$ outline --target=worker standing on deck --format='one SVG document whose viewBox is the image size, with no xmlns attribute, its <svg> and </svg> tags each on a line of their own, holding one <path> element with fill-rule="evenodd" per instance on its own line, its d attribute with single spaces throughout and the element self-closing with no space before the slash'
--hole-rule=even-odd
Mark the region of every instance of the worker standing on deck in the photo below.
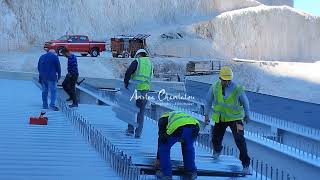
<svg viewBox="0 0 320 180">
<path fill-rule="evenodd" d="M 135 59 L 130 65 L 125 74 L 124 83 L 125 88 L 129 88 L 129 81 L 134 82 L 135 85 L 134 89 L 136 90 L 139 97 L 146 97 L 147 94 L 150 89 L 150 85 L 153 74 L 153 67 L 147 52 L 143 49 L 139 49 L 136 53 L 135 55 Z M 137 115 L 137 121 L 138 127 L 135 129 L 135 133 L 134 131 L 134 127 L 130 124 L 128 124 L 128 128 L 126 131 L 127 135 L 131 135 L 135 134 L 135 138 L 140 138 L 140 137 L 142 133 L 144 118 L 145 108 L 147 102 L 147 98 L 140 98 L 136 99 L 136 106 L 140 109 Z"/>
<path fill-rule="evenodd" d="M 227 127 L 229 126 L 232 132 L 235 141 L 238 148 L 240 152 L 240 159 L 242 163 L 244 173 L 249 173 L 250 158 L 248 157 L 246 142 L 244 136 L 244 126 L 242 120 L 246 123 L 250 121 L 249 112 L 249 102 L 247 97 L 243 86 L 238 85 L 232 81 L 233 77 L 233 73 L 231 67 L 225 66 L 221 68 L 219 75 L 219 80 L 213 84 L 209 91 L 207 95 L 207 101 L 205 107 L 205 121 L 207 125 L 209 122 L 209 113 L 211 108 L 213 108 L 211 117 L 214 122 L 212 141 L 214 150 L 213 154 L 213 158 L 216 159 L 218 158 L 222 150 L 222 141 Z"/>
<path fill-rule="evenodd" d="M 39 80 L 40 84 L 41 82 L 42 89 L 42 93 L 43 109 L 48 109 L 49 107 L 53 110 L 55 111 L 59 111 L 59 108 L 55 105 L 56 97 L 57 81 L 60 79 L 61 75 L 61 71 L 60 62 L 58 56 L 56 55 L 54 50 L 48 50 L 50 51 L 40 57 L 38 62 Z M 48 108 L 48 93 L 50 90 L 50 104 Z"/>
<path fill-rule="evenodd" d="M 200 127 L 199 121 L 195 118 L 183 112 L 173 111 L 172 112 L 164 113 L 160 118 L 158 122 L 158 146 L 157 159 L 155 164 L 160 164 L 160 169 L 157 173 L 158 178 L 163 179 L 172 179 L 172 168 L 170 156 L 170 151 L 172 146 L 177 142 L 181 142 L 181 146 L 185 171 L 186 171 L 185 175 L 187 179 L 197 179 L 197 170 L 195 164 L 195 157 L 194 142 L 198 135 Z"/>
<path fill-rule="evenodd" d="M 76 84 L 79 76 L 78 69 L 77 59 L 75 55 L 70 53 L 70 52 L 67 48 L 63 48 L 61 52 L 67 59 L 68 57 L 68 63 L 67 70 L 68 72 L 62 84 L 63 88 L 65 91 L 69 96 L 70 97 L 66 100 L 69 101 L 71 101 L 71 99 L 73 103 L 70 105 L 69 106 L 70 108 L 77 107 L 78 107 L 78 103 L 76 95 Z"/>
</svg>

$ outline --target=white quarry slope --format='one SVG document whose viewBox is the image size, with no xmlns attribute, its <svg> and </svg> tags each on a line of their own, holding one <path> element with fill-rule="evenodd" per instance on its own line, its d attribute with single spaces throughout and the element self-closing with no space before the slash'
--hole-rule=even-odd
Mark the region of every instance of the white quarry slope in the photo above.
<svg viewBox="0 0 320 180">
<path fill-rule="evenodd" d="M 212 44 L 212 49 L 216 57 L 229 58 L 235 58 L 233 57 L 252 59 L 275 60 L 312 61 L 320 58 L 320 43 L 319 39 L 320 35 L 320 17 L 310 15 L 296 10 L 287 6 L 266 6 L 262 5 L 260 6 L 247 8 L 223 13 L 209 21 L 199 23 L 192 26 L 192 31 L 199 35 L 203 38 L 211 40 Z"/>
<path fill-rule="evenodd" d="M 0 0 L 0 33 L 1 37 L 0 50 L 5 51 L 9 49 L 24 48 L 28 45 L 41 44 L 46 40 L 54 39 L 66 33 L 85 34 L 98 39 L 106 39 L 110 36 L 123 33 L 131 33 L 146 26 L 167 25 L 184 21 L 187 16 L 189 19 L 195 16 L 208 16 L 214 13 L 213 3 L 212 0 L 172 0 L 168 1 L 154 0 L 82 0 L 83 1 L 73 0 L 56 1 L 46 0 L 41 1 L 35 0 L 22 1 L 20 0 Z"/>
<path fill-rule="evenodd" d="M 0 0 L 0 32 L 1 38 L 0 47 L 0 51 L 4 52 L 8 50 L 24 49 L 35 45 L 40 47 L 44 41 L 57 38 L 66 33 L 82 34 L 86 34 L 98 40 L 107 40 L 113 35 L 125 33 L 149 33 L 156 30 L 160 33 L 155 34 L 151 34 L 156 36 L 162 34 L 159 30 L 165 29 L 173 25 L 178 26 L 182 24 L 189 24 L 205 19 L 205 20 L 212 19 L 217 12 L 221 12 L 260 5 L 260 3 L 254 0 L 172 0 L 168 1 L 152 0 L 134 0 L 130 1 L 124 0 L 85 0 L 79 1 L 73 0 L 69 0 L 53 2 L 49 0 L 40 1 L 34 0 L 23 1 L 17 0 Z M 276 4 L 291 4 L 285 2 L 293 0 L 265 0 L 263 2 L 271 5 Z M 198 40 L 192 40 L 191 44 L 199 45 L 202 50 L 203 48 Z"/>
<path fill-rule="evenodd" d="M 238 1 L 232 0 L 214 0 L 214 5 L 215 9 L 219 11 L 219 12 L 223 12 L 228 11 L 239 9 L 261 5 L 262 4 L 255 0 L 236 0 Z"/>
<path fill-rule="evenodd" d="M 294 6 L 294 0 L 256 0 L 259 2 L 266 5 L 278 6 L 282 5 L 286 5 L 292 7 Z"/>
</svg>

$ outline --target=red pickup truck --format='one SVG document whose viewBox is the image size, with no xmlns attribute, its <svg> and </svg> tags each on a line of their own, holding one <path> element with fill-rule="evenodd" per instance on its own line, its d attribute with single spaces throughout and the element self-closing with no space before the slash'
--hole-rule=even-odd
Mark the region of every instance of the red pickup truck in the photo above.
<svg viewBox="0 0 320 180">
<path fill-rule="evenodd" d="M 81 53 L 82 56 L 86 56 L 89 54 L 93 57 L 97 57 L 100 53 L 101 52 L 106 50 L 105 46 L 105 42 L 101 41 L 90 41 L 88 37 L 89 36 L 79 35 L 65 35 L 56 40 L 52 40 L 44 43 L 44 50 L 49 51 L 47 50 L 54 49 L 57 53 L 57 54 L 62 56 L 61 51 L 64 47 L 73 52 L 77 52 Z"/>
</svg>

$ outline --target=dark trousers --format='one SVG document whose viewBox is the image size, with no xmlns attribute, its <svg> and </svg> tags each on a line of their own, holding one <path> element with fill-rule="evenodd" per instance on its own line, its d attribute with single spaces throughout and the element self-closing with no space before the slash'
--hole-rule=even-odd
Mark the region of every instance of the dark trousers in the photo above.
<svg viewBox="0 0 320 180">
<path fill-rule="evenodd" d="M 65 91 L 69 96 L 71 98 L 73 102 L 73 104 L 78 104 L 77 98 L 76 95 L 76 89 L 75 89 L 78 78 L 78 75 L 76 74 L 72 74 L 68 73 L 65 78 L 62 84 L 63 88 Z"/>
<path fill-rule="evenodd" d="M 241 120 L 237 121 L 229 122 L 223 122 L 215 123 L 213 130 L 213 136 L 212 141 L 214 150 L 219 153 L 221 152 L 223 147 L 222 144 L 223 137 L 225 133 L 227 127 L 229 126 L 232 132 L 235 141 L 240 153 L 239 159 L 241 160 L 243 166 L 246 167 L 250 165 L 250 157 L 248 156 L 246 142 L 244 136 L 244 131 L 243 124 Z"/>
<path fill-rule="evenodd" d="M 145 107 L 147 103 L 147 100 L 145 99 L 137 99 L 136 101 L 136 105 L 139 109 L 140 110 L 137 115 L 137 122 L 138 126 L 135 130 L 135 132 L 134 132 L 136 136 L 140 137 L 142 133 L 144 121 Z M 132 133 L 133 133 L 134 129 L 134 128 L 135 127 L 130 124 L 128 124 L 128 131 Z M 147 93 L 149 91 L 140 91 L 141 95 L 142 96 L 144 97 Z"/>
</svg>

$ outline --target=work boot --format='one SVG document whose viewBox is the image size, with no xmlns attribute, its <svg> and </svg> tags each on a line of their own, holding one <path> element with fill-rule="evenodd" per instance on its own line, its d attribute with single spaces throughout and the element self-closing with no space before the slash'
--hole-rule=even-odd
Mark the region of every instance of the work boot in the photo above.
<svg viewBox="0 0 320 180">
<path fill-rule="evenodd" d="M 159 170 L 155 172 L 157 173 L 155 174 L 157 178 L 157 179 L 162 180 L 172 180 L 172 176 L 164 176 L 164 174 Z"/>
<path fill-rule="evenodd" d="M 133 136 L 134 135 L 134 131 L 132 130 L 127 129 L 125 132 L 126 135 L 129 136 Z"/>
<path fill-rule="evenodd" d="M 181 178 L 184 180 L 193 180 L 197 179 L 197 172 L 186 172 L 186 174 Z"/>
<path fill-rule="evenodd" d="M 141 133 L 139 133 L 135 132 L 135 138 L 138 139 L 141 137 Z"/>
<path fill-rule="evenodd" d="M 214 149 L 213 152 L 212 158 L 215 160 L 219 159 L 219 157 L 221 153 L 220 152 L 216 152 Z"/>
<path fill-rule="evenodd" d="M 73 104 L 69 105 L 69 108 L 74 108 L 78 107 L 78 104 Z"/>
<path fill-rule="evenodd" d="M 59 111 L 59 108 L 56 106 L 50 106 L 50 110 L 51 109 L 54 111 Z"/>
<path fill-rule="evenodd" d="M 250 174 L 251 171 L 250 166 L 244 166 L 242 171 L 244 175 L 245 174 Z"/>
</svg>

